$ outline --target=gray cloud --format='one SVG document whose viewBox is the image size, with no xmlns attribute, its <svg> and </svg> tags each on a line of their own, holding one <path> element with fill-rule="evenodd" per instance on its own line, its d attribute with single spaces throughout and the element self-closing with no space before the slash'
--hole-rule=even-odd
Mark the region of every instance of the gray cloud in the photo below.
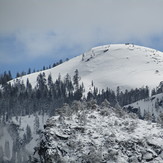
<svg viewBox="0 0 163 163">
<path fill-rule="evenodd" d="M 80 49 L 86 50 L 92 46 L 100 43 L 113 42 L 122 42 L 128 40 L 137 40 L 142 43 L 147 44 L 147 42 L 152 45 L 152 41 L 148 40 L 163 33 L 163 22 L 161 18 L 163 14 L 162 8 L 163 4 L 163 0 L 88 0 L 45 0 L 13 0 L 15 1 L 7 0 L 0 0 L 0 34 L 6 36 L 14 33 L 17 42 L 20 42 L 24 49 L 28 57 L 37 57 L 50 54 L 58 51 L 63 47 L 72 49 L 76 46 L 80 46 Z"/>
</svg>

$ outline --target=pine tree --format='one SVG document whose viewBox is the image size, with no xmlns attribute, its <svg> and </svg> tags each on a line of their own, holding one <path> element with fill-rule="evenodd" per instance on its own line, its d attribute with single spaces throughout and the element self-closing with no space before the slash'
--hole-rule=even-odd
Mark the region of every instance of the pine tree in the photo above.
<svg viewBox="0 0 163 163">
<path fill-rule="evenodd" d="M 19 73 L 19 71 L 16 75 L 17 78 L 21 76 Z"/>
<path fill-rule="evenodd" d="M 29 67 L 28 72 L 27 74 L 31 74 L 31 69 Z"/>
<path fill-rule="evenodd" d="M 82 55 L 82 60 L 83 62 L 85 57 L 83 53 Z"/>
<path fill-rule="evenodd" d="M 49 88 L 51 88 L 53 83 L 51 74 L 49 74 L 48 79 L 48 84 Z"/>
<path fill-rule="evenodd" d="M 60 59 L 59 64 L 62 64 L 63 63 L 62 59 Z"/>
<path fill-rule="evenodd" d="M 75 71 L 75 75 L 73 77 L 73 83 L 75 86 L 75 87 L 76 92 L 79 88 L 79 81 L 80 79 L 78 70 L 76 69 Z"/>
<path fill-rule="evenodd" d="M 8 71 L 8 81 L 12 80 L 13 79 L 10 71 Z"/>
<path fill-rule="evenodd" d="M 27 143 L 29 143 L 30 142 L 32 138 L 32 134 L 31 129 L 29 125 L 27 125 L 26 129 L 26 133 Z"/>
<path fill-rule="evenodd" d="M 38 133 L 40 125 L 39 120 L 39 118 L 37 114 L 35 116 L 34 125 L 34 129 L 36 133 Z"/>
<path fill-rule="evenodd" d="M 72 95 L 74 88 L 72 83 L 71 78 L 69 74 L 67 74 L 64 81 L 65 86 L 67 90 L 67 94 L 68 96 Z"/>
<path fill-rule="evenodd" d="M 48 93 L 47 85 L 46 84 L 46 79 L 44 71 L 43 73 L 40 73 L 37 78 L 37 97 L 39 100 L 42 96 L 42 98 L 46 98 Z"/>
<path fill-rule="evenodd" d="M 10 147 L 9 149 L 10 145 L 9 147 L 9 141 L 5 141 L 5 156 L 8 158 L 10 158 Z"/>
<path fill-rule="evenodd" d="M 29 143 L 27 141 L 27 137 L 25 132 L 23 135 L 23 143 L 25 144 Z"/>
<path fill-rule="evenodd" d="M 120 100 L 120 87 L 118 85 L 117 89 L 117 93 L 116 91 L 117 95 L 116 93 L 118 103 Z"/>
<path fill-rule="evenodd" d="M 156 95 L 156 91 L 153 87 L 151 94 L 151 96 Z"/>
<path fill-rule="evenodd" d="M 26 89 L 28 94 L 31 94 L 32 92 L 32 87 L 31 83 L 30 83 L 28 78 L 27 77 L 26 85 Z"/>
</svg>

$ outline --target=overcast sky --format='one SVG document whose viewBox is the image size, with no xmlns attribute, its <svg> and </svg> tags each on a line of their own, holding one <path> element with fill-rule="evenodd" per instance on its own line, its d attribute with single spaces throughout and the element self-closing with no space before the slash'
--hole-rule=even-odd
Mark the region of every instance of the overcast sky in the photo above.
<svg viewBox="0 0 163 163">
<path fill-rule="evenodd" d="M 157 49 L 158 50 L 163 51 L 163 22 L 162 18 L 163 12 L 163 0 L 0 0 L 0 73 L 10 70 L 13 73 L 22 71 L 26 71 L 29 67 L 38 69 L 53 63 L 58 60 L 61 59 L 71 58 L 84 52 L 95 46 L 99 45 L 115 43 L 123 43 L 128 42 Z"/>
</svg>

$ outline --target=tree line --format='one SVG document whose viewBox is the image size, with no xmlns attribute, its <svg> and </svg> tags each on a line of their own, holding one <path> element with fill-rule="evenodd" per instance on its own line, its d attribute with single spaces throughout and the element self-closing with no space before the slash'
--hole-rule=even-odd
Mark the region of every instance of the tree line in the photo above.
<svg viewBox="0 0 163 163">
<path fill-rule="evenodd" d="M 27 71 L 17 72 L 16 74 L 16 78 L 24 76 L 32 73 L 39 72 L 49 69 L 50 69 L 59 65 L 69 60 L 67 57 L 64 62 L 61 58 L 59 61 L 55 62 L 52 64 L 48 66 L 43 66 L 42 69 L 38 69 L 38 70 L 33 69 L 33 72 L 30 67 Z M 13 79 L 11 72 L 12 71 L 5 71 L 4 73 L 0 74 L 0 84 L 3 84 Z"/>
<path fill-rule="evenodd" d="M 73 80 L 68 73 L 64 78 L 65 79 L 61 79 L 61 75 L 59 75 L 57 79 L 53 82 L 51 74 L 46 78 L 45 73 L 40 73 L 37 77 L 37 83 L 35 87 L 33 88 L 31 84 L 27 78 L 26 84 L 18 79 L 12 85 L 9 81 L 7 84 L 7 82 L 3 84 L 2 89 L 0 89 L 0 115 L 3 115 L 4 119 L 4 121 L 7 121 L 10 117 L 18 115 L 29 115 L 34 113 L 38 111 L 39 112 L 50 112 L 48 113 L 54 112 L 55 108 L 57 108 L 63 105 L 63 103 L 70 103 L 75 100 L 80 100 L 82 97 L 84 90 L 84 85 L 82 84 L 78 84 L 80 79 L 78 70 L 76 70 L 73 77 Z"/>
<path fill-rule="evenodd" d="M 120 90 L 120 88 L 118 85 L 116 92 L 111 89 L 107 88 L 105 91 L 103 88 L 101 92 L 98 92 L 98 88 L 93 87 L 95 88 L 94 89 L 93 93 L 89 92 L 87 98 L 88 100 L 92 98 L 97 100 L 97 103 L 100 104 L 106 99 L 110 102 L 112 106 L 116 106 L 114 105 L 118 104 L 122 107 L 128 104 L 130 104 L 142 99 L 148 98 L 149 96 L 149 90 L 148 86 L 140 88 L 131 89 L 130 91 L 126 89 L 125 91 Z"/>
<path fill-rule="evenodd" d="M 87 93 L 85 98 L 85 91 L 84 84 L 80 82 L 81 78 L 77 69 L 76 69 L 72 78 L 68 73 L 63 79 L 60 74 L 59 74 L 57 79 L 54 82 L 50 73 L 47 78 L 45 73 L 40 73 L 37 77 L 37 83 L 35 87 L 32 86 L 28 79 L 27 79 L 26 83 L 18 79 L 12 84 L 6 81 L 11 79 L 10 73 L 6 73 L 4 76 L 2 87 L 4 89 L 0 89 L 0 113 L 3 117 L 3 121 L 7 121 L 10 117 L 20 115 L 29 115 L 37 112 L 44 113 L 54 114 L 56 108 L 62 107 L 64 103 L 71 104 L 75 100 L 85 100 L 89 101 L 93 99 L 97 101 L 98 104 L 101 104 L 106 98 L 110 102 L 112 106 L 118 105 L 123 106 L 145 98 L 149 97 L 149 90 L 147 86 L 145 87 L 128 90 L 122 92 L 118 86 L 116 92 L 108 88 L 100 90 L 94 86 L 94 90 Z M 93 81 L 92 84 L 93 86 Z"/>
</svg>

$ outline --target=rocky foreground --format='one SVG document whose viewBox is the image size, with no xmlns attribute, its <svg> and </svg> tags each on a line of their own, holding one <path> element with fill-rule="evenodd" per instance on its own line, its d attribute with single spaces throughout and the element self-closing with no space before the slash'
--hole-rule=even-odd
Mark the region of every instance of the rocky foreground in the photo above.
<svg viewBox="0 0 163 163">
<path fill-rule="evenodd" d="M 40 141 L 36 148 L 36 152 L 35 157 L 33 160 L 45 163 L 136 163 L 140 162 L 145 163 L 163 163 L 163 129 L 157 124 L 145 121 L 139 119 L 133 114 L 129 114 L 123 111 L 119 108 L 116 109 L 111 107 L 107 101 L 103 102 L 101 106 L 96 105 L 94 101 L 88 103 L 74 102 L 71 107 L 67 105 L 62 108 L 58 110 L 58 114 L 50 118 L 46 123 L 44 132 Z"/>
</svg>

